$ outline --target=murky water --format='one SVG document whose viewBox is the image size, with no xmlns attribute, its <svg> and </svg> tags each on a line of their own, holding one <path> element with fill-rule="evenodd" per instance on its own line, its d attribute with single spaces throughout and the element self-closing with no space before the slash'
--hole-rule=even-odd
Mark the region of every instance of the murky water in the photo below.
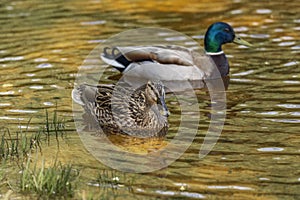
<svg viewBox="0 0 300 200">
<path fill-rule="evenodd" d="M 118 194 L 124 194 L 123 198 L 169 198 L 173 197 L 184 199 L 300 199 L 300 127 L 300 60 L 300 14 L 299 1 L 247 1 L 243 0 L 221 1 L 148 1 L 112 1 L 108 0 L 100 1 L 95 0 L 81 1 L 51 1 L 47 3 L 37 0 L 28 1 L 8 1 L 0 3 L 1 38 L 0 49 L 0 111 L 0 126 L 5 126 L 11 129 L 26 128 L 30 119 L 29 130 L 35 131 L 44 123 L 45 109 L 50 112 L 56 109 L 60 118 L 65 119 L 67 140 L 60 142 L 58 158 L 65 163 L 72 163 L 76 166 L 85 170 L 82 181 L 88 187 L 95 188 L 91 183 L 97 170 L 107 168 L 91 156 L 83 146 L 73 123 L 71 93 L 77 72 L 83 61 L 92 49 L 109 37 L 122 31 L 145 26 L 170 28 L 192 37 L 203 46 L 203 36 L 208 26 L 215 21 L 225 21 L 231 23 L 238 34 L 256 46 L 250 49 L 230 44 L 225 46 L 224 50 L 230 60 L 231 68 L 230 82 L 227 92 L 227 117 L 221 136 L 211 153 L 202 160 L 198 160 L 198 152 L 208 127 L 209 100 L 200 103 L 201 117 L 198 134 L 185 154 L 167 168 L 147 174 L 127 174 L 134 178 L 133 191 L 119 190 Z M 171 127 L 169 137 L 175 132 L 180 112 L 175 101 L 167 96 L 167 102 L 172 114 L 170 118 Z M 43 146 L 43 156 L 50 158 L 56 156 L 57 146 L 54 142 L 49 146 Z M 158 148 L 165 144 L 154 141 L 151 145 Z M 128 140 L 128 146 L 133 146 L 135 141 Z M 112 68 L 108 75 L 118 74 Z"/>
</svg>

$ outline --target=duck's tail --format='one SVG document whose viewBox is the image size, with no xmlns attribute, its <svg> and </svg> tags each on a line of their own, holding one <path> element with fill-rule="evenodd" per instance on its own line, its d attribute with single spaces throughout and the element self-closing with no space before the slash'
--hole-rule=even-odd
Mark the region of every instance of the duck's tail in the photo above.
<svg viewBox="0 0 300 200">
<path fill-rule="evenodd" d="M 74 88 L 72 91 L 72 98 L 74 102 L 82 106 L 84 105 L 84 104 L 81 97 L 82 92 L 81 91 L 79 86 L 78 88 Z"/>
<path fill-rule="evenodd" d="M 87 104 L 88 103 L 95 101 L 96 92 L 97 88 L 97 86 L 92 86 L 85 84 L 83 84 L 78 87 L 73 89 L 72 92 L 72 98 L 74 102 L 78 104 L 83 106 Z"/>
<path fill-rule="evenodd" d="M 85 84 L 83 84 L 72 90 L 72 98 L 74 102 L 80 105 L 84 108 L 84 113 L 82 114 L 82 118 L 86 124 L 86 125 L 85 129 L 90 130 L 99 130 L 99 124 L 95 111 L 95 96 L 97 91 L 97 86 L 93 86 Z"/>
<path fill-rule="evenodd" d="M 105 47 L 103 51 L 100 56 L 103 61 L 108 64 L 114 67 L 121 72 L 123 72 L 132 62 L 125 57 L 118 49 L 119 48 L 113 47 L 112 49 L 108 47 Z"/>
</svg>

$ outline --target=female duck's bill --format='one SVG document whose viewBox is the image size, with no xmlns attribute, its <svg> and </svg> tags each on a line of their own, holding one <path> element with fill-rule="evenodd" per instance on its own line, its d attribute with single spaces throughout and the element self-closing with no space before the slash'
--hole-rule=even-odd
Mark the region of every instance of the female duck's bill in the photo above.
<svg viewBox="0 0 300 200">
<path fill-rule="evenodd" d="M 216 22 L 209 27 L 205 35 L 204 43 L 206 54 L 200 54 L 193 50 L 180 46 L 168 45 L 138 46 L 123 46 L 105 47 L 101 55 L 101 59 L 106 63 L 113 66 L 121 72 L 125 74 L 131 72 L 130 76 L 140 77 L 146 79 L 151 79 L 156 78 L 163 81 L 194 80 L 213 79 L 217 76 L 227 76 L 229 73 L 229 66 L 228 61 L 222 49 L 222 45 L 228 43 L 233 43 L 248 46 L 253 46 L 236 35 L 233 29 L 229 24 L 222 22 Z"/>
<path fill-rule="evenodd" d="M 167 133 L 168 127 L 167 117 L 170 115 L 165 100 L 165 94 L 164 87 L 160 81 L 148 81 L 147 83 L 138 88 L 134 88 L 124 83 L 124 85 L 120 84 L 116 85 L 105 85 L 103 84 L 95 86 L 84 84 L 76 88 L 72 92 L 72 96 L 73 100 L 84 108 L 86 117 L 89 121 L 85 124 L 94 128 L 101 128 L 104 133 L 108 135 L 111 134 L 124 134 L 136 137 L 162 137 Z"/>
</svg>

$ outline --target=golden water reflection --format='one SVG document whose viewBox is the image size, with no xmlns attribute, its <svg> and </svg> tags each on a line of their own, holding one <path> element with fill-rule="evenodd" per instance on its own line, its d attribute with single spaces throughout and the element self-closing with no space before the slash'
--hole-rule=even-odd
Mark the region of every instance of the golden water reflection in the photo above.
<svg viewBox="0 0 300 200">
<path fill-rule="evenodd" d="M 78 0 L 65 2 L 59 1 L 43 2 L 38 0 L 28 1 L 8 1 L 0 3 L 1 38 L 0 49 L 0 111 L 0 125 L 8 127 L 12 130 L 27 129 L 33 132 L 45 124 L 45 108 L 50 113 L 57 109 L 59 117 L 65 119 L 67 139 L 59 142 L 59 150 L 55 140 L 42 146 L 44 156 L 50 163 L 55 154 L 64 163 L 73 163 L 76 167 L 85 169 L 81 185 L 86 185 L 95 175 L 99 169 L 108 169 L 87 152 L 77 134 L 73 123 L 71 101 L 70 95 L 78 69 L 91 50 L 109 37 L 122 31 L 137 27 L 154 26 L 173 29 L 184 33 L 194 38 L 199 44 L 203 45 L 203 36 L 208 25 L 216 21 L 226 21 L 233 25 L 238 34 L 256 46 L 252 50 L 229 44 L 224 47 L 231 65 L 231 77 L 227 95 L 227 117 L 222 134 L 212 152 L 202 160 L 198 160 L 198 154 L 209 123 L 209 100 L 205 99 L 199 103 L 201 118 L 198 134 L 192 145 L 185 154 L 167 168 L 148 174 L 128 174 L 135 178 L 132 192 L 124 192 L 127 199 L 144 198 L 221 199 L 297 199 L 300 195 L 299 191 L 300 171 L 299 127 L 300 117 L 300 74 L 299 62 L 300 44 L 300 14 L 299 2 L 295 0 L 287 2 L 277 0 L 268 2 L 239 0 L 225 1 L 140 1 L 108 0 L 100 1 L 94 0 L 82 1 Z M 138 144 L 129 138 L 123 147 L 127 150 L 143 153 L 163 147 L 165 143 L 144 141 Z M 167 139 L 175 134 L 180 112 L 175 101 L 167 96 L 167 103 L 172 114 L 170 118 L 171 126 Z M 109 67 L 108 77 L 118 73 Z M 113 79 L 107 78 L 106 82 L 113 82 Z M 86 186 L 90 191 L 95 188 Z M 7 192 L 5 187 L 1 193 Z M 31 118 L 29 127 L 26 125 Z"/>
</svg>

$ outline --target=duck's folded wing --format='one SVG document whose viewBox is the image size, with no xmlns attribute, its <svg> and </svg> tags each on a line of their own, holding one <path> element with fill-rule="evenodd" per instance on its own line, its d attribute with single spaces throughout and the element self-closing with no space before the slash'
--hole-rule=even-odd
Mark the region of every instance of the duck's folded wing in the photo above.
<svg viewBox="0 0 300 200">
<path fill-rule="evenodd" d="M 138 47 L 117 47 L 120 52 L 129 60 L 133 62 L 137 62 L 143 60 L 152 60 L 162 64 L 174 64 L 178 65 L 191 66 L 193 65 L 193 61 L 189 50 L 185 48 L 176 46 L 140 46 Z"/>
<path fill-rule="evenodd" d="M 129 46 L 125 47 L 116 47 L 110 48 L 108 47 L 104 48 L 103 52 L 101 55 L 102 60 L 107 63 L 114 66 L 119 67 L 124 67 L 124 64 L 117 61 L 122 55 L 130 62 L 138 62 L 147 60 L 150 61 L 150 60 L 155 61 L 159 63 L 166 64 L 176 64 L 180 65 L 189 66 L 193 65 L 192 58 L 190 54 L 190 50 L 182 47 L 174 46 Z"/>
</svg>

